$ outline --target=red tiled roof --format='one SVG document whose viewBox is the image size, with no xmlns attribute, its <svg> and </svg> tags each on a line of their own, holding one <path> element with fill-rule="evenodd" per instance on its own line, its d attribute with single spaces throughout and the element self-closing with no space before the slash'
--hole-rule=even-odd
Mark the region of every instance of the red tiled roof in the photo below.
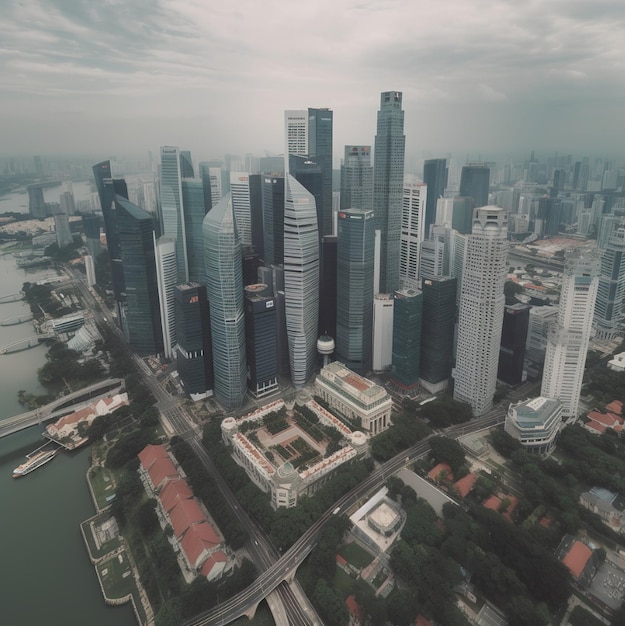
<svg viewBox="0 0 625 626">
<path fill-rule="evenodd" d="M 227 563 L 227 558 L 226 554 L 222 551 L 217 551 L 210 556 L 203 564 L 199 572 L 204 576 L 208 576 L 215 566 L 221 563 Z"/>
<path fill-rule="evenodd" d="M 432 626 L 432 623 L 423 616 L 424 615 L 419 614 L 416 619 L 415 626 Z"/>
<path fill-rule="evenodd" d="M 598 422 L 606 426 L 610 427 L 614 425 L 615 421 L 615 416 L 609 414 L 603 414 L 597 411 L 591 411 L 587 416 L 593 421 Z"/>
<path fill-rule="evenodd" d="M 428 477 L 432 480 L 437 480 L 442 472 L 445 471 L 447 472 L 447 481 L 453 481 L 453 474 L 449 465 L 445 463 L 439 463 L 428 473 Z"/>
<path fill-rule="evenodd" d="M 155 445 L 149 444 L 138 454 L 142 467 L 147 470 L 148 470 L 153 463 L 160 458 L 169 458 L 166 449 L 163 445 Z"/>
<path fill-rule="evenodd" d="M 601 433 L 605 432 L 606 428 L 604 425 L 594 421 L 590 421 L 584 425 L 587 429 L 592 429 L 600 433 Z"/>
<path fill-rule="evenodd" d="M 512 523 L 511 513 L 514 510 L 518 503 L 518 498 L 512 495 L 500 495 L 493 495 L 484 502 L 483 505 L 486 508 L 493 511 L 498 512 L 501 504 L 504 498 L 507 498 L 510 502 L 510 503 L 505 512 L 502 513 L 505 518 Z"/>
<path fill-rule="evenodd" d="M 570 571 L 574 578 L 579 578 L 592 554 L 590 548 L 580 541 L 575 541 L 566 556 L 564 557 L 563 562 Z"/>
<path fill-rule="evenodd" d="M 170 520 L 175 536 L 179 538 L 193 525 L 206 520 L 205 516 L 196 500 L 193 497 L 192 499 L 182 500 L 174 507 L 170 513 Z"/>
<path fill-rule="evenodd" d="M 181 546 L 187 556 L 190 563 L 195 567 L 199 566 L 204 555 L 217 547 L 220 543 L 219 539 L 214 529 L 206 520 L 202 522 L 192 525 L 185 534 L 181 542 Z"/>
<path fill-rule="evenodd" d="M 613 400 L 613 401 L 605 406 L 606 410 L 612 413 L 614 413 L 620 415 L 622 412 L 623 407 L 623 403 L 621 401 L 617 400 Z"/>
<path fill-rule="evenodd" d="M 346 559 L 339 554 L 336 554 L 336 561 L 339 565 L 343 566 L 347 565 L 347 563 Z"/>
<path fill-rule="evenodd" d="M 176 479 L 180 477 L 178 471 L 168 456 L 165 458 L 159 458 L 154 461 L 148 470 L 148 474 L 154 488 L 157 489 L 168 479 Z"/>
<path fill-rule="evenodd" d="M 360 606 L 356 600 L 354 595 L 351 595 L 346 598 L 345 603 L 347 606 L 349 612 L 361 624 L 363 620 L 363 614 L 362 610 Z"/>
<path fill-rule="evenodd" d="M 476 473 L 470 473 L 465 476 L 457 481 L 454 485 L 460 496 L 463 498 L 472 490 L 474 485 L 478 477 Z"/>
<path fill-rule="evenodd" d="M 161 492 L 159 497 L 164 510 L 169 513 L 179 501 L 191 498 L 193 497 L 193 493 L 186 481 L 182 479 L 174 480 L 167 483 Z"/>
</svg>

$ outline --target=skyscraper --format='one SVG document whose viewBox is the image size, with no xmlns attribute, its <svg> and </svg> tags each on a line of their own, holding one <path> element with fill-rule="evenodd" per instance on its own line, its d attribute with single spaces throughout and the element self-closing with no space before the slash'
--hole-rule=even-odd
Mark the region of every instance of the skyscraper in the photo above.
<svg viewBox="0 0 625 626">
<path fill-rule="evenodd" d="M 338 244 L 336 236 L 324 236 L 322 243 L 321 265 L 320 302 L 319 335 L 327 335 L 336 339 L 337 325 L 337 290 Z"/>
<path fill-rule="evenodd" d="M 421 337 L 423 306 L 423 295 L 420 290 L 408 289 L 403 289 L 395 292 L 394 297 L 392 354 L 392 362 L 390 375 L 392 382 L 407 390 L 414 388 L 418 384 L 421 346 Z"/>
<path fill-rule="evenodd" d="M 163 332 L 164 357 L 168 359 L 174 358 L 174 352 L 176 345 L 176 330 L 174 290 L 177 282 L 177 270 L 175 242 L 171 239 L 162 236 L 156 241 L 155 252 L 155 258 L 160 309 L 161 321 Z"/>
<path fill-rule="evenodd" d="M 194 169 L 191 155 L 190 151 L 180 151 L 180 173 L 182 179 L 190 179 L 194 178 Z"/>
<path fill-rule="evenodd" d="M 284 152 L 285 164 L 285 177 L 289 170 L 289 155 L 308 155 L 308 124 L 309 118 L 307 110 L 284 110 L 285 136 L 285 148 Z"/>
<path fill-rule="evenodd" d="M 161 229 L 161 234 L 175 242 L 178 273 L 178 283 L 188 282 L 189 278 L 186 236 L 186 230 L 183 212 L 182 192 L 179 148 L 170 146 L 161 146 L 161 165 L 160 188 L 161 211 L 160 215 Z"/>
<path fill-rule="evenodd" d="M 195 401 L 212 395 L 213 383 L 213 374 L 210 323 L 209 305 L 205 286 L 198 283 L 189 283 L 175 286 L 174 293 L 177 340 L 176 353 L 176 362 L 180 383 L 187 394 Z"/>
<path fill-rule="evenodd" d="M 236 226 L 230 194 L 226 194 L 206 216 L 203 223 L 203 229 L 205 245 L 205 281 L 210 307 L 211 328 L 214 374 L 214 393 L 218 401 L 228 409 L 238 407 L 243 404 L 246 392 L 246 380 L 245 335 L 242 268 L 242 249 Z"/>
<path fill-rule="evenodd" d="M 480 163 L 471 163 L 462 167 L 459 194 L 461 196 L 468 196 L 473 198 L 475 208 L 488 205 L 488 199 L 490 179 L 490 169 L 486 164 Z"/>
<path fill-rule="evenodd" d="M 362 373 L 367 373 L 371 367 L 373 299 L 374 235 L 375 224 L 373 210 L 349 209 L 338 213 L 337 293 L 336 344 L 336 357 L 349 368 Z"/>
<path fill-rule="evenodd" d="M 404 131 L 404 112 L 402 108 L 402 93 L 395 91 L 381 93 L 381 102 L 377 117 L 377 133 L 375 139 L 374 182 L 374 210 L 377 229 L 381 231 L 380 288 L 380 292 L 395 292 L 399 287 L 400 244 L 402 197 L 404 173 L 405 136 Z"/>
<path fill-rule="evenodd" d="M 284 215 L 284 177 L 272 176 L 262 176 L 263 229 L 264 261 L 269 265 L 279 265 L 283 263 L 284 257 L 284 233 L 283 229 Z"/>
<path fill-rule="evenodd" d="M 34 184 L 27 187 L 29 198 L 29 215 L 36 219 L 44 219 L 46 216 L 46 209 L 42 185 Z"/>
<path fill-rule="evenodd" d="M 523 380 L 524 363 L 529 322 L 530 305 L 522 303 L 511 305 L 506 305 L 504 311 L 497 377 L 503 382 L 512 385 L 520 384 Z"/>
<path fill-rule="evenodd" d="M 323 207 L 323 177 L 321 168 L 317 163 L 308 157 L 297 155 L 289 155 L 289 172 L 313 197 L 316 207 L 317 223 L 320 224 L 323 217 L 322 211 Z"/>
<path fill-rule="evenodd" d="M 230 187 L 231 199 L 238 233 L 243 247 L 252 246 L 251 219 L 250 192 L 249 174 L 242 172 L 230 172 Z"/>
<path fill-rule="evenodd" d="M 346 145 L 345 150 L 344 161 L 341 167 L 341 179 L 340 208 L 343 210 L 352 208 L 373 209 L 373 168 L 371 164 L 371 146 L 364 146 Z"/>
<path fill-rule="evenodd" d="M 446 158 L 424 160 L 423 179 L 428 189 L 428 195 L 425 204 L 425 226 L 424 231 L 427 237 L 429 233 L 430 226 L 436 222 L 436 214 L 437 200 L 443 197 L 447 184 L 448 172 Z"/>
<path fill-rule="evenodd" d="M 424 239 L 425 213 L 428 192 L 427 187 L 424 183 L 416 182 L 405 182 L 403 187 L 401 221 L 399 281 L 402 289 L 419 289 L 419 270 L 421 245 Z"/>
<path fill-rule="evenodd" d="M 189 278 L 191 282 L 203 282 L 205 276 L 204 261 L 204 247 L 202 229 L 204 217 L 210 208 L 210 204 L 206 204 L 207 199 L 203 181 L 194 179 L 183 179 L 181 183 L 183 208 L 185 228 Z"/>
<path fill-rule="evenodd" d="M 284 241 L 284 284 L 287 332 L 291 375 L 294 386 L 303 386 L 312 374 L 315 366 L 318 319 L 319 289 L 319 246 L 316 205 L 313 197 L 293 176 L 288 175 L 285 182 Z"/>
<path fill-rule="evenodd" d="M 320 239 L 325 235 L 332 235 L 332 182 L 333 168 L 332 164 L 333 148 L 333 111 L 327 108 L 308 108 L 308 156 L 317 163 L 321 171 L 322 182 L 321 209 L 318 213 L 322 215 L 318 225 Z"/>
<path fill-rule="evenodd" d="M 389 294 L 374 294 L 373 332 L 372 367 L 373 371 L 384 371 L 391 369 L 393 342 L 393 330 L 394 298 Z"/>
<path fill-rule="evenodd" d="M 128 343 L 131 349 L 141 356 L 152 355 L 163 352 L 163 338 L 161 322 L 155 257 L 154 224 L 151 215 L 121 196 L 115 194 L 114 201 L 119 248 L 120 248 L 125 286 L 125 300 L 122 314 L 125 318 L 123 326 Z"/>
<path fill-rule="evenodd" d="M 563 405 L 563 416 L 569 417 L 578 415 L 579 400 L 598 286 L 599 260 L 595 250 L 585 251 L 577 249 L 566 253 L 557 322 L 550 330 L 547 344 L 541 391 L 541 396 L 560 400 Z"/>
<path fill-rule="evenodd" d="M 475 210 L 471 236 L 466 234 L 466 245 L 460 297 L 456 366 L 453 374 L 455 382 L 454 399 L 470 403 L 475 415 L 483 415 L 491 408 L 496 387 L 498 358 L 505 302 L 504 290 L 507 268 L 507 213 L 498 207 L 486 206 Z"/>
<path fill-rule="evenodd" d="M 72 236 L 69 223 L 68 215 L 62 213 L 54 215 L 54 219 L 57 242 L 59 248 L 65 247 L 73 242 Z"/>
</svg>

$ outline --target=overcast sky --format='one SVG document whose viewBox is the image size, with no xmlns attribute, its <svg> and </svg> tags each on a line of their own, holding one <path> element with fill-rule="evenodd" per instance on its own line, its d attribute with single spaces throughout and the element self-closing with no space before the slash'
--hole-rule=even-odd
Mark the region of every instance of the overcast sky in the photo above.
<svg viewBox="0 0 625 626">
<path fill-rule="evenodd" d="M 625 0 L 232 0 L 0 0 L 0 154 L 141 154 L 166 143 L 191 150 L 195 159 L 246 153 L 283 152 L 283 110 L 311 107 L 333 108 L 335 156 L 341 154 L 343 144 L 373 144 L 380 91 L 403 90 L 408 154 L 417 157 L 453 153 L 463 159 L 509 154 L 523 155 L 533 148 L 542 153 L 619 156 L 625 152 Z"/>
</svg>

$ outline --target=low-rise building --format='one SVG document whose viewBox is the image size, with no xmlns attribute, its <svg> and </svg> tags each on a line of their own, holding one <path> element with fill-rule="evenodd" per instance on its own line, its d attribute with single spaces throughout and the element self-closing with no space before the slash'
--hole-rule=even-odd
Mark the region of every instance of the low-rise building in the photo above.
<svg viewBox="0 0 625 626">
<path fill-rule="evenodd" d="M 392 399 L 385 389 L 373 382 L 351 371 L 339 362 L 334 362 L 323 368 L 317 376 L 315 384 L 320 397 L 331 407 L 349 420 L 358 424 L 362 430 L 373 436 L 387 429 L 391 424 L 391 417 Z"/>
<path fill-rule="evenodd" d="M 612 359 L 608 361 L 607 366 L 610 369 L 619 372 L 625 371 L 625 352 L 614 355 Z"/>
<path fill-rule="evenodd" d="M 594 487 L 589 491 L 583 492 L 580 496 L 580 504 L 589 510 L 600 516 L 603 521 L 613 528 L 618 530 L 622 527 L 625 520 L 625 500 L 619 495 L 604 488 Z"/>
<path fill-rule="evenodd" d="M 532 399 L 510 405 L 505 422 L 505 431 L 519 442 L 529 452 L 544 455 L 549 454 L 555 446 L 557 436 L 562 425 L 562 404 L 559 400 L 542 397 Z"/>
</svg>

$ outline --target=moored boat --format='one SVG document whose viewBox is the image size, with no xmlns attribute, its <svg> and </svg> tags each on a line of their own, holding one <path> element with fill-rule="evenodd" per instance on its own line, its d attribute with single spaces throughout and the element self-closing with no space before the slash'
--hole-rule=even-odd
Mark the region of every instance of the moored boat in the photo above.
<svg viewBox="0 0 625 626">
<path fill-rule="evenodd" d="M 52 459 L 55 455 L 57 450 L 43 450 L 27 455 L 27 461 L 13 470 L 13 478 L 17 478 L 25 475 L 40 467 Z"/>
</svg>

